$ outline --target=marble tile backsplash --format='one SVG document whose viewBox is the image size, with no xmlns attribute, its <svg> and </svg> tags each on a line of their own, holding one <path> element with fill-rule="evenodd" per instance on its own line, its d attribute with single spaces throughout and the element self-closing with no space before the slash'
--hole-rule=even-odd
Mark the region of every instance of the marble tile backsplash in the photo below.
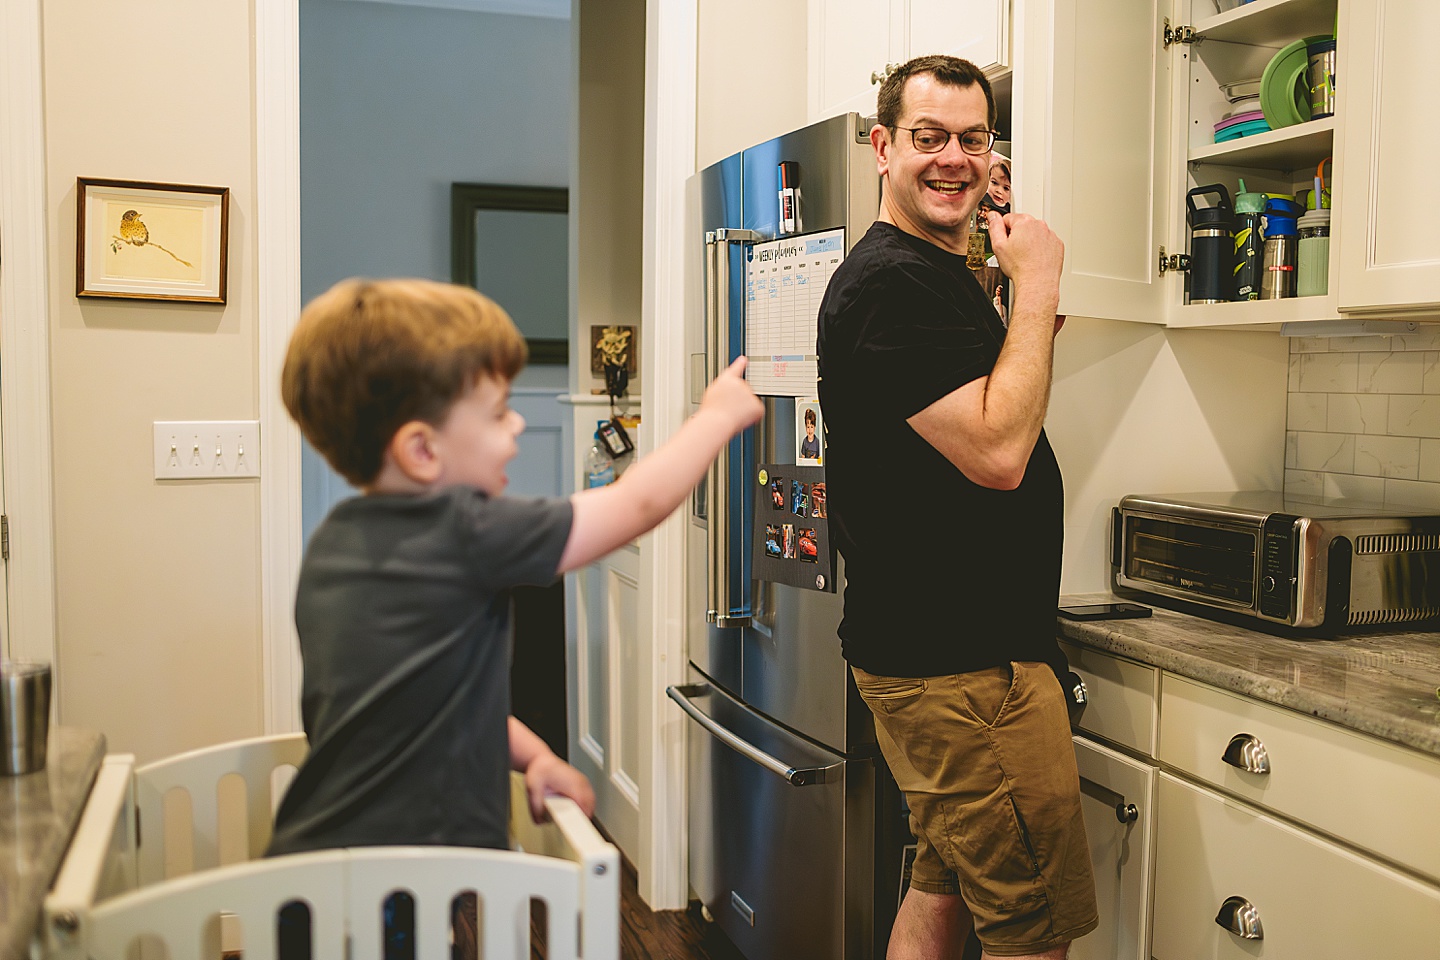
<svg viewBox="0 0 1440 960">
<path fill-rule="evenodd" d="M 1285 492 L 1347 498 L 1440 511 L 1440 324 L 1399 336 L 1327 337 L 1293 338 L 1290 343 L 1285 472 Z"/>
</svg>

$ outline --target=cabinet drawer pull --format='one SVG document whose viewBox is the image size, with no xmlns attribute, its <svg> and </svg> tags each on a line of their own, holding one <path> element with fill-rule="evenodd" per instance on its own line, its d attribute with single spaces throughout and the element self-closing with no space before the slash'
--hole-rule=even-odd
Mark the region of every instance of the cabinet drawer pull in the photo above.
<svg viewBox="0 0 1440 960">
<path fill-rule="evenodd" d="M 1113 808 L 1117 819 L 1122 824 L 1135 823 L 1138 819 L 1138 808 L 1135 804 L 1127 802 L 1125 797 L 1117 792 L 1081 776 L 1080 781 L 1081 792 L 1092 797 Z"/>
<path fill-rule="evenodd" d="M 1232 737 L 1222 755 L 1222 761 L 1244 771 L 1257 774 L 1268 774 L 1271 770 L 1267 750 L 1261 741 L 1252 734 L 1240 733 Z"/>
<path fill-rule="evenodd" d="M 1215 922 L 1223 928 L 1247 940 L 1263 940 L 1263 927 L 1256 907 L 1243 897 L 1231 896 L 1225 900 L 1215 918 Z"/>
</svg>

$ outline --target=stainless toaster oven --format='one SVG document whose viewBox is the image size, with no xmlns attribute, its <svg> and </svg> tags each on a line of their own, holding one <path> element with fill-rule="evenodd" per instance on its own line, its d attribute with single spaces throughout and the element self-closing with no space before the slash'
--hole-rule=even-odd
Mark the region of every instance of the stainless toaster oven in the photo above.
<svg viewBox="0 0 1440 960">
<path fill-rule="evenodd" d="M 1440 617 L 1440 515 L 1368 504 L 1258 492 L 1127 495 L 1113 511 L 1112 558 L 1116 586 L 1180 599 L 1299 628 L 1408 623 Z"/>
</svg>

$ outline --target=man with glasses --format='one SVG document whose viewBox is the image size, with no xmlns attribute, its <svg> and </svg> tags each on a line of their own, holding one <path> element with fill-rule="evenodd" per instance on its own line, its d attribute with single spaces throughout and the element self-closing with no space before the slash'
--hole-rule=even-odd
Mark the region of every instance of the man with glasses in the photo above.
<svg viewBox="0 0 1440 960">
<path fill-rule="evenodd" d="M 1060 471 L 1043 429 L 1051 379 L 1063 245 L 1043 222 L 1022 214 L 986 213 L 994 254 L 1015 288 L 1008 331 L 965 262 L 972 216 L 986 193 L 997 117 L 993 94 L 983 74 L 968 61 L 935 55 L 910 61 L 888 75 L 878 94 L 878 122 L 870 133 L 883 186 L 879 218 L 833 275 L 821 306 L 818 342 L 821 402 L 827 429 L 827 486 L 831 527 L 846 564 L 845 610 L 839 633 L 860 693 L 874 714 L 879 745 L 909 805 L 918 847 L 910 885 L 890 935 L 889 959 L 958 957 L 965 941 L 988 956 L 1063 958 L 1072 940 L 1096 928 L 1097 912 L 1065 701 L 1056 675 L 1068 669 L 1055 641 L 1064 504 Z M 925 506 L 896 505 L 895 490 L 926 489 Z"/>
</svg>

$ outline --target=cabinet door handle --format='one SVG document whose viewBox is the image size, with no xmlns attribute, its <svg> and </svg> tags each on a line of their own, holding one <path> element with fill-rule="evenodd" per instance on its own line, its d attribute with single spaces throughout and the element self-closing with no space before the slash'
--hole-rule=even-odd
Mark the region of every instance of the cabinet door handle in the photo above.
<svg viewBox="0 0 1440 960">
<path fill-rule="evenodd" d="M 1258 737 L 1248 733 L 1240 733 L 1233 736 L 1224 751 L 1221 759 L 1226 763 L 1246 772 L 1264 775 L 1269 773 L 1271 769 L 1267 750 Z"/>
<path fill-rule="evenodd" d="M 1117 819 L 1122 825 L 1136 822 L 1138 818 L 1138 809 L 1136 805 L 1128 802 L 1123 795 L 1091 780 L 1080 777 L 1080 791 L 1113 807 Z"/>
<path fill-rule="evenodd" d="M 1247 940 L 1263 940 L 1263 927 L 1256 907 L 1243 897 L 1231 896 L 1223 902 L 1215 918 L 1215 922 L 1223 928 Z"/>
</svg>

